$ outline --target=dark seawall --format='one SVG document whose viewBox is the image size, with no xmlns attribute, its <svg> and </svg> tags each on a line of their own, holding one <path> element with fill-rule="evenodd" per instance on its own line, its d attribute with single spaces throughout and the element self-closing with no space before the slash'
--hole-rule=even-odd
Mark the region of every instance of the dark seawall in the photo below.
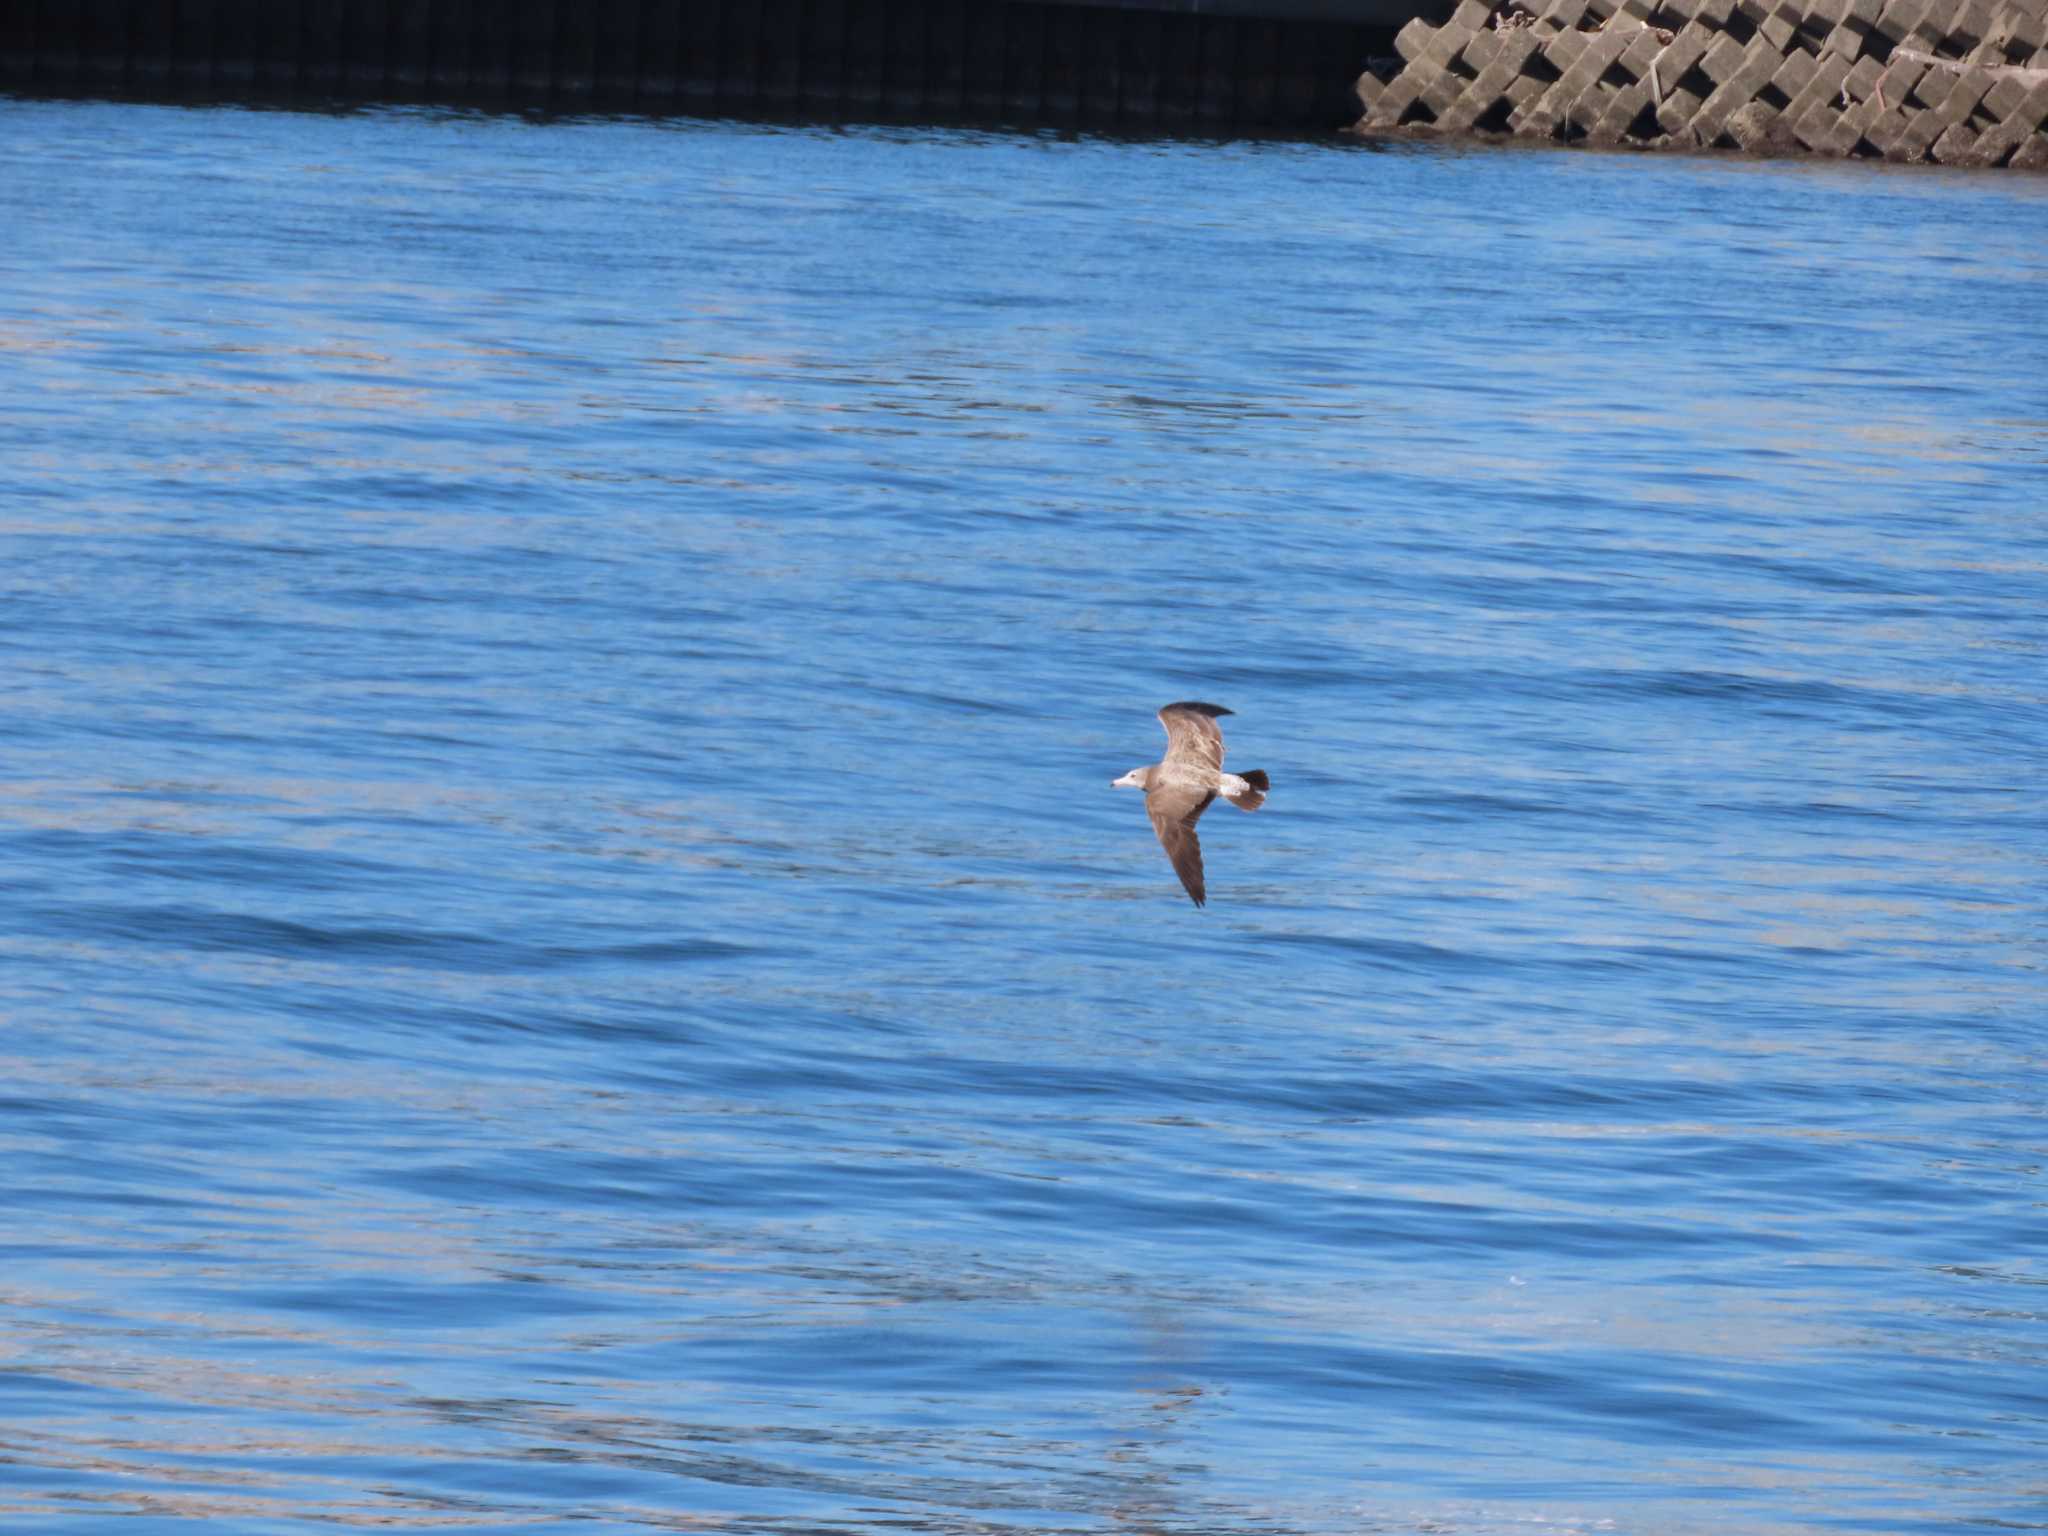
<svg viewBox="0 0 2048 1536">
<path fill-rule="evenodd" d="M 1395 30 L 1418 15 L 1449 14 L 1431 0 L 1138 0 L 1123 4 L 1045 3 L 1041 0 L 15 0 L 0 6 L 0 89 L 31 93 L 339 101 L 421 101 L 582 111 L 699 112 L 1332 130 L 1356 117 L 1354 83 L 1368 60 L 1390 53 Z"/>
</svg>

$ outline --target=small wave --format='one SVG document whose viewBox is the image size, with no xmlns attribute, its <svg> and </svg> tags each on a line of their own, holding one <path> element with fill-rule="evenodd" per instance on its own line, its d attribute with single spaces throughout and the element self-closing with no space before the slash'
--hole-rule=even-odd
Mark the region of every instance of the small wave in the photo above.
<svg viewBox="0 0 2048 1536">
<path fill-rule="evenodd" d="M 45 915 L 46 926 L 81 939 L 324 960 L 362 958 L 435 969 L 501 973 L 560 970 L 611 963 L 670 963 L 721 960 L 768 953 L 764 949 L 720 940 L 694 938 L 580 946 L 529 943 L 476 932 L 376 924 L 315 923 L 182 905 L 152 906 L 83 902 Z"/>
</svg>

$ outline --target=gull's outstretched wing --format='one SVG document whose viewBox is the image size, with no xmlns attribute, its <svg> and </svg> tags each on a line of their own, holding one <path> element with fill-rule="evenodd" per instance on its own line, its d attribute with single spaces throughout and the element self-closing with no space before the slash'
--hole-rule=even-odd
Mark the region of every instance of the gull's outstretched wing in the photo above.
<svg viewBox="0 0 2048 1536">
<path fill-rule="evenodd" d="M 1225 749 L 1217 718 L 1231 714 L 1230 710 L 1208 703 L 1186 701 L 1169 704 L 1158 711 L 1158 716 L 1168 735 L 1169 745 L 1164 761 L 1167 765 L 1184 761 L 1220 771 Z"/>
<path fill-rule="evenodd" d="M 1206 893 L 1201 851 L 1194 827 L 1215 796 L 1215 791 L 1192 785 L 1167 783 L 1147 791 L 1146 808 L 1155 831 L 1180 880 L 1197 906 L 1205 905 Z"/>
</svg>

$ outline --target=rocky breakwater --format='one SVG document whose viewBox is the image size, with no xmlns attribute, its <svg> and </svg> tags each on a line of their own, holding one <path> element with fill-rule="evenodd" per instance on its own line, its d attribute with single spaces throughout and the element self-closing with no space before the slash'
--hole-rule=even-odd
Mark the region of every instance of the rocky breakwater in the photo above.
<svg viewBox="0 0 2048 1536">
<path fill-rule="evenodd" d="M 1399 58 L 1376 61 L 1357 82 L 1365 112 L 1356 129 L 1368 135 L 1507 137 L 1596 145 L 1717 149 L 2048 169 L 2048 0 L 1546 0 L 1528 5 L 1464 0 L 1447 23 L 1410 22 L 1395 40 Z"/>
</svg>

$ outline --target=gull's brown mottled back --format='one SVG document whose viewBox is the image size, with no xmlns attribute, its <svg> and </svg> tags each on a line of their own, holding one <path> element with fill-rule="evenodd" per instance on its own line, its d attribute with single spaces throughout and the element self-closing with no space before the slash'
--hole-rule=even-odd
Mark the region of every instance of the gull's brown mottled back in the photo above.
<svg viewBox="0 0 2048 1536">
<path fill-rule="evenodd" d="M 1161 762 L 1136 769 L 1112 782 L 1112 787 L 1139 787 L 1145 791 L 1147 812 L 1159 840 L 1187 892 L 1198 907 L 1206 904 L 1206 888 L 1201 849 L 1195 830 L 1198 819 L 1219 794 L 1244 811 L 1256 810 L 1264 801 L 1271 784 L 1265 772 L 1253 769 L 1241 775 L 1222 772 L 1225 747 L 1217 720 L 1233 711 L 1206 702 L 1182 701 L 1162 706 L 1157 715 L 1168 735 L 1168 749 Z"/>
</svg>

